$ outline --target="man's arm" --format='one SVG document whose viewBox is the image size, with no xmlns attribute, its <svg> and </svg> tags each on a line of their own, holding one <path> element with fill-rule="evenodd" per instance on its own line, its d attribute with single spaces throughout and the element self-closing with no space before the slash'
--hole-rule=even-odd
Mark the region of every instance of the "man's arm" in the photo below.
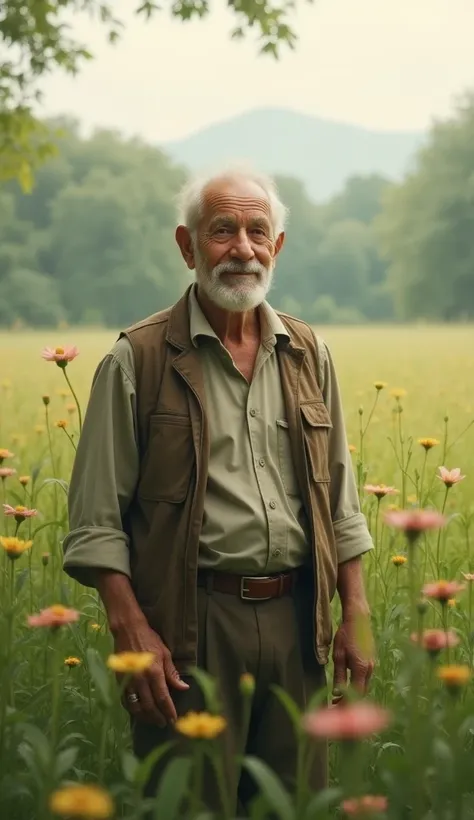
<svg viewBox="0 0 474 820">
<path fill-rule="evenodd" d="M 348 447 L 341 396 L 333 361 L 329 351 L 325 344 L 319 340 L 318 344 L 321 362 L 320 378 L 323 397 L 333 424 L 329 441 L 330 501 L 338 559 L 338 572 L 337 587 L 342 609 L 342 623 L 337 631 L 334 641 L 334 689 L 346 683 L 348 669 L 351 675 L 351 682 L 361 690 L 365 690 L 373 670 L 373 661 L 367 657 L 367 650 L 360 646 L 361 635 L 371 631 L 368 627 L 369 609 L 364 584 L 361 555 L 374 548 L 365 517 L 361 512 L 350 452 Z"/>
<path fill-rule="evenodd" d="M 134 495 L 139 473 L 139 456 L 136 433 L 136 399 L 133 355 L 128 341 L 124 339 L 118 342 L 111 353 L 103 360 L 96 371 L 72 474 L 69 495 L 69 514 L 71 530 L 64 542 L 64 570 L 82 584 L 97 587 L 104 606 L 117 651 L 152 651 L 156 659 L 149 672 L 129 685 L 139 697 L 138 703 L 126 705 L 137 716 L 159 724 L 176 719 L 176 712 L 168 687 L 187 688 L 174 666 L 169 652 L 159 637 L 149 626 L 137 602 L 130 580 L 129 540 L 122 526 L 123 518 Z"/>
</svg>

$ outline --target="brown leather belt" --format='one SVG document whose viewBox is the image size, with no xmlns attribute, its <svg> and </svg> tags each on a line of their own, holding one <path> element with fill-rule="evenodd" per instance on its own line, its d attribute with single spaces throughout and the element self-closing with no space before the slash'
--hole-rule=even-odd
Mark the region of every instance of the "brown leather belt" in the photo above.
<svg viewBox="0 0 474 820">
<path fill-rule="evenodd" d="M 235 595 L 246 601 L 264 601 L 281 597 L 292 592 L 296 575 L 294 571 L 268 576 L 244 576 L 228 573 L 198 570 L 198 585 L 219 592 Z"/>
</svg>

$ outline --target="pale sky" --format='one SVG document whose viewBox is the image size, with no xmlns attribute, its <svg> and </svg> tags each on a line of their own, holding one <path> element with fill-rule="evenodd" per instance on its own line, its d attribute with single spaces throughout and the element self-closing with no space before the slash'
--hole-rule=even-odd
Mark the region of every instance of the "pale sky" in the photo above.
<svg viewBox="0 0 474 820">
<path fill-rule="evenodd" d="M 285 51 L 279 62 L 259 54 L 255 41 L 230 41 L 228 34 L 234 21 L 222 0 L 210 0 L 215 10 L 202 22 L 182 24 L 161 11 L 151 22 L 139 22 L 130 11 L 139 1 L 114 0 L 114 12 L 128 23 L 120 41 L 113 46 L 107 44 L 98 23 L 81 16 L 72 28 L 75 36 L 81 39 L 96 56 L 75 79 L 58 73 L 43 82 L 44 100 L 42 114 L 72 114 L 88 128 L 96 126 L 110 127 L 157 143 L 180 138 L 211 123 L 257 107 L 285 107 L 326 118 L 383 130 L 425 129 L 435 117 L 443 117 L 452 110 L 453 99 L 469 87 L 474 87 L 474 0 L 314 0 L 314 5 L 300 5 L 293 21 L 300 38 L 295 52 Z"/>
</svg>

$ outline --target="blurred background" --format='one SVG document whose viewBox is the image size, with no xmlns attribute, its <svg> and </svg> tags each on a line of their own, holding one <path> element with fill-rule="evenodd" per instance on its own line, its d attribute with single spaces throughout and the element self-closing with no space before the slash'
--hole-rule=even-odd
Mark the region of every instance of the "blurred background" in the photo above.
<svg viewBox="0 0 474 820">
<path fill-rule="evenodd" d="M 137 0 L 115 0 L 111 7 L 95 0 L 4 0 L 0 9 L 0 320 L 2 327 L 123 326 L 173 303 L 190 280 L 174 242 L 176 194 L 188 172 L 242 159 L 276 176 L 282 199 L 290 209 L 286 246 L 280 257 L 271 304 L 317 325 L 414 322 L 468 322 L 474 318 L 474 6 L 470 0 L 324 0 L 285 7 L 249 0 L 207 4 L 206 0 L 179 0 L 162 6 Z"/>
</svg>

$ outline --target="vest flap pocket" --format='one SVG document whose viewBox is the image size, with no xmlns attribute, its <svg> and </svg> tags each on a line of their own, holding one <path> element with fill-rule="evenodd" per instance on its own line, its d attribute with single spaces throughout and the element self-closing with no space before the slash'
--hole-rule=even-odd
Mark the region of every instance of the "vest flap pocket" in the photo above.
<svg viewBox="0 0 474 820">
<path fill-rule="evenodd" d="M 321 427 L 332 428 L 332 424 L 330 416 L 324 401 L 316 401 L 311 403 L 306 403 L 301 405 L 301 411 L 307 423 L 312 427 Z"/>
<path fill-rule="evenodd" d="M 189 417 L 167 413 L 160 413 L 150 416 L 148 445 L 142 463 L 141 472 L 138 488 L 138 494 L 140 498 L 150 501 L 165 501 L 169 503 L 182 503 L 186 498 L 188 491 L 190 479 L 195 460 L 191 422 Z"/>
<path fill-rule="evenodd" d="M 323 401 L 317 401 L 300 405 L 303 422 L 303 431 L 307 456 L 313 480 L 317 482 L 330 482 L 330 476 L 328 458 L 328 439 L 332 424 L 328 411 Z"/>
</svg>

